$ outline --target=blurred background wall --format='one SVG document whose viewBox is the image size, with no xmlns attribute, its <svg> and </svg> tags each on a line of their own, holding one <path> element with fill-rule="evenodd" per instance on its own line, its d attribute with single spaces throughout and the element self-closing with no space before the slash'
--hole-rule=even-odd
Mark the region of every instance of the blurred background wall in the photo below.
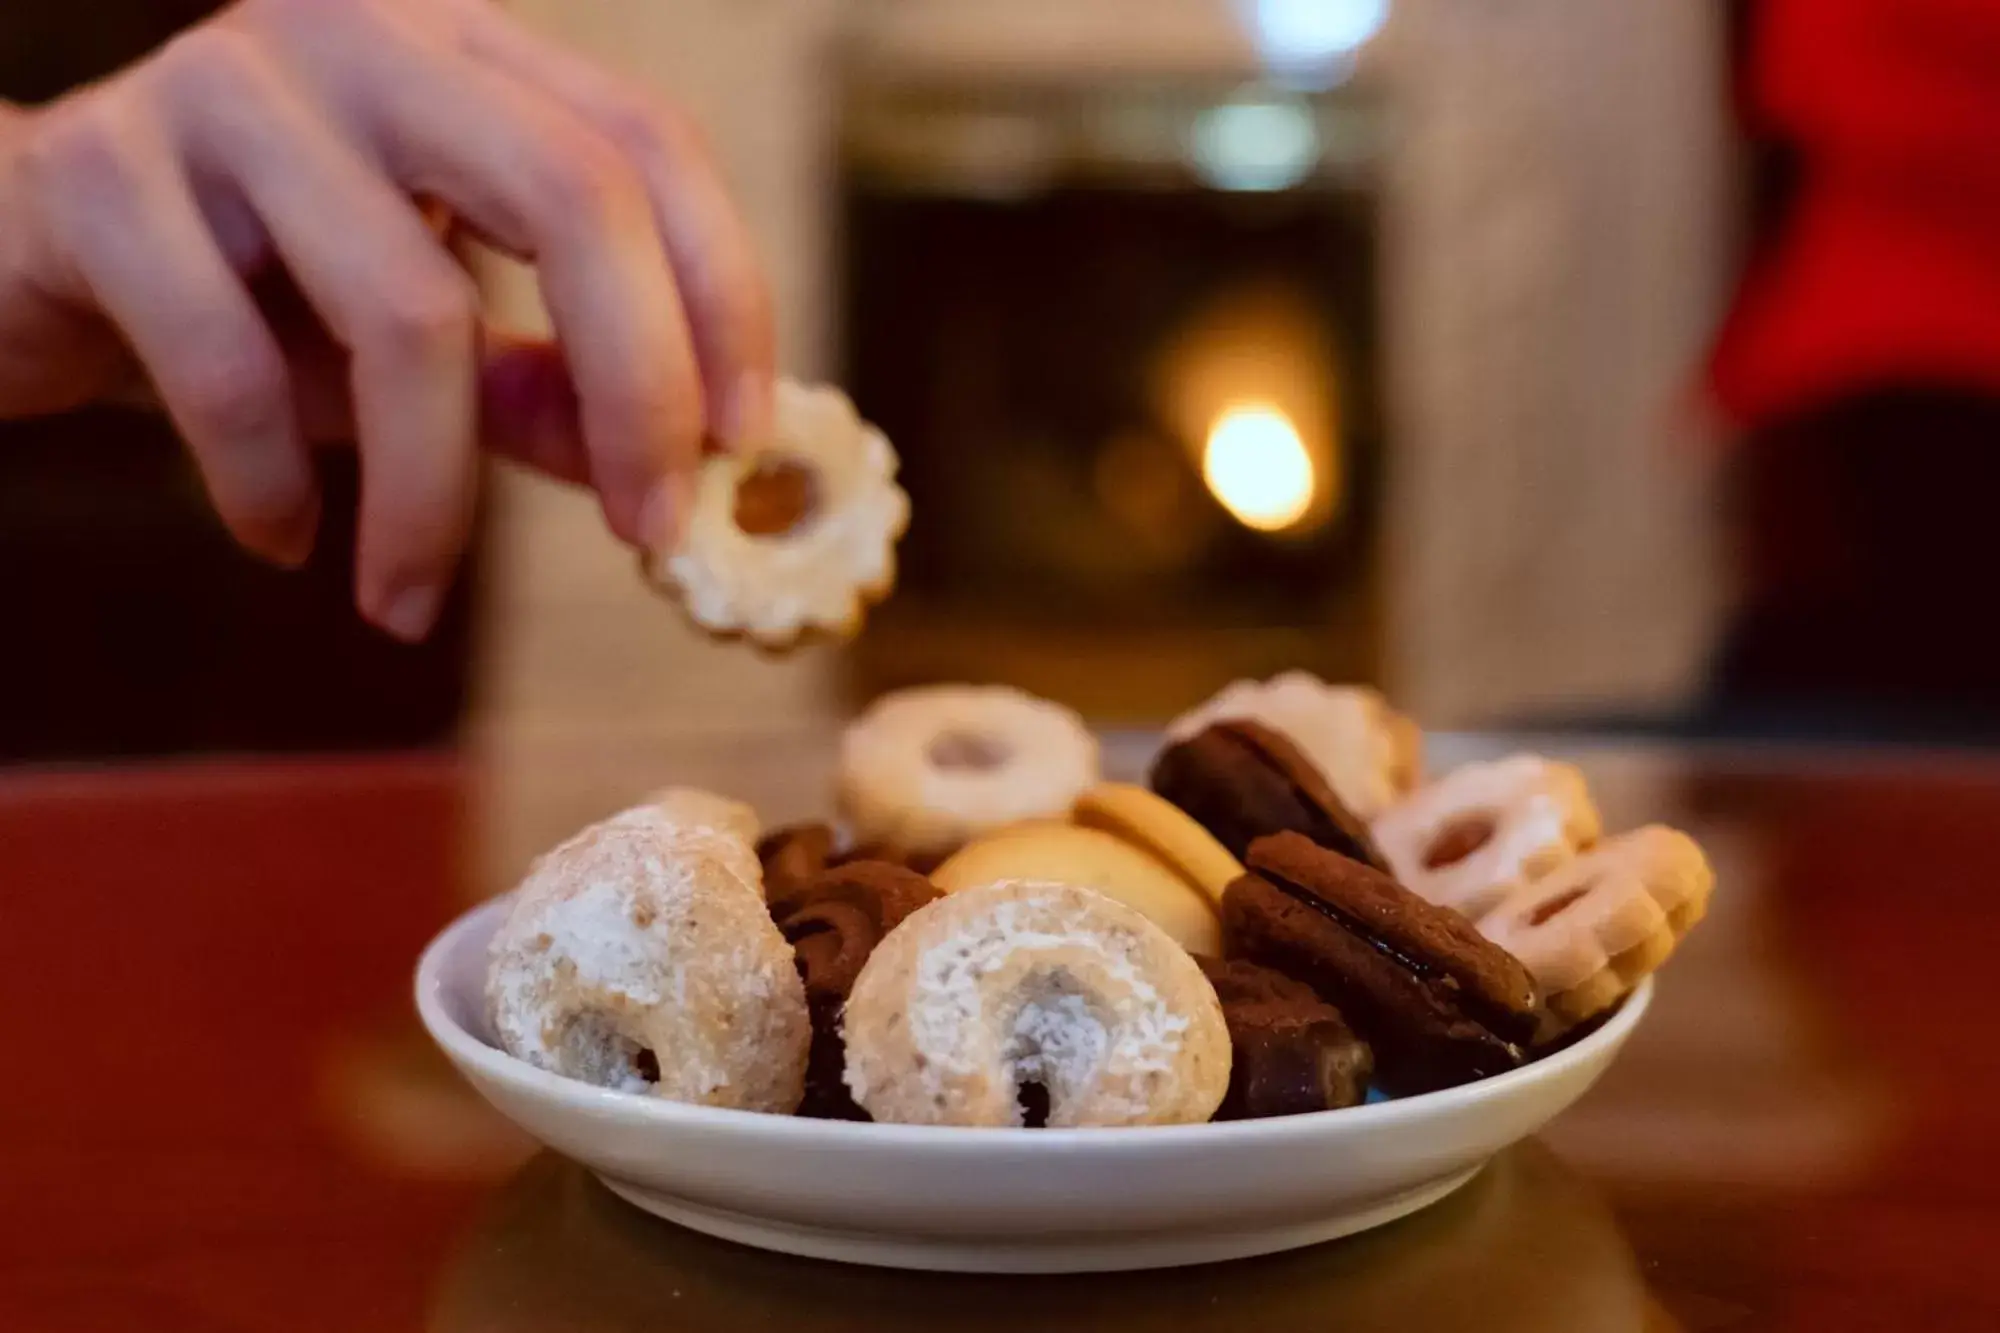
<svg viewBox="0 0 2000 1333">
<path fill-rule="evenodd" d="M 924 678 L 1000 678 L 1067 699 L 1106 721 L 1156 721 L 1233 677 L 1300 665 L 1380 681 L 1433 725 L 1672 710 L 1695 694 L 1722 600 L 1714 554 L 1715 498 L 1693 394 L 1695 367 L 1727 293 L 1737 230 L 1721 13 L 1671 0 L 1265 4 L 1210 0 L 981 4 L 942 0 L 514 0 L 521 15 L 688 105 L 706 126 L 774 269 L 787 367 L 844 381 L 902 448 L 917 505 L 901 590 L 852 651 L 765 662 L 692 636 L 639 586 L 586 500 L 517 474 L 498 479 L 474 717 L 501 826 L 568 803 L 579 818 L 616 800 L 587 780 L 638 750 L 660 757 L 761 732 L 816 744 L 867 693 Z M 1319 488 L 1298 531 L 1260 531 L 1207 492 L 1192 452 L 1233 404 L 1286 397 Z M 497 275 L 497 300 L 517 318 L 535 318 L 520 273 Z M 547 839 L 524 827 L 521 854 Z"/>
<path fill-rule="evenodd" d="M 1380 307 L 1391 352 L 1372 368 L 1394 392 L 1384 470 L 1386 615 L 1379 669 L 1423 713 L 1458 722 L 1581 702 L 1638 708 L 1684 697 L 1695 683 L 1717 604 L 1691 375 L 1727 290 L 1735 238 L 1720 15 L 1669 1 L 1484 5 L 1418 0 L 1400 5 L 1366 52 L 1361 103 L 1393 119 L 1364 206 L 1379 211 L 1381 262 L 1355 275 Z M 521 3 L 521 13 L 690 104 L 710 130 L 777 273 L 788 364 L 808 375 L 842 366 L 843 294 L 854 322 L 875 293 L 839 279 L 840 107 L 854 83 L 906 81 L 970 99 L 992 86 L 1031 90 L 1017 100 L 1056 114 L 1075 84 L 1125 86 L 1135 103 L 1166 83 L 1227 103 L 1283 38 L 1258 29 L 1256 8 L 1212 0 L 1100 0 L 1092 5 L 905 3 L 868 7 L 825 0 Z M 504 528 L 498 545 L 541 553 L 524 577 L 550 581 L 550 615 L 514 618 L 566 639 L 552 619 L 587 588 L 611 592 L 601 564 L 581 583 L 554 587 L 553 552 L 592 544 L 587 521 L 562 542 L 515 537 L 567 509 L 508 486 L 522 526 Z M 515 579 L 498 573 L 495 608 L 509 607 Z M 1053 289 L 1046 318 L 1063 318 Z"/>
<path fill-rule="evenodd" d="M 774 276 L 785 366 L 844 384 L 899 445 L 915 507 L 900 587 L 855 644 L 773 660 L 701 639 L 645 588 L 585 497 L 496 468 L 479 550 L 439 642 L 407 651 L 358 626 L 346 605 L 350 534 L 337 525 L 303 579 L 266 572 L 228 548 L 172 435 L 155 419 L 101 412 L 0 428 L 0 617 L 27 651 L 0 655 L 0 763 L 194 752 L 469 744 L 492 778 L 492 817 L 578 821 L 627 796 L 612 776 L 765 745 L 819 755 L 842 718 L 879 690 L 934 678 L 1004 679 L 1073 703 L 1104 726 L 1155 722 L 1232 678 L 1296 666 L 1381 684 L 1432 726 L 1544 725 L 1963 740 L 1994 736 L 2000 711 L 2000 637 L 1953 603 L 1983 553 L 1983 499 L 2000 485 L 2000 294 L 2000 218 L 1989 216 L 1977 42 L 1940 40 L 1983 25 L 1943 0 L 1736 0 L 1014 0 L 512 0 L 521 17 L 688 107 L 707 129 Z M 26 2 L 0 11 L 0 96 L 33 102 L 118 67 L 211 6 Z M 495 309 L 524 324 L 539 319 L 527 274 L 488 266 Z M 330 487 L 351 494 L 352 460 L 331 459 Z M 1726 432 L 1705 415 L 1712 397 L 1735 412 Z"/>
</svg>

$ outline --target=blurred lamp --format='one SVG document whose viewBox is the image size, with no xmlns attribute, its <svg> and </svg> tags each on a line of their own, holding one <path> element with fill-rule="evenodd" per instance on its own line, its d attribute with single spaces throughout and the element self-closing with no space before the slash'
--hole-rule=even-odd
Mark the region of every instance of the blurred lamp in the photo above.
<svg viewBox="0 0 2000 1333">
<path fill-rule="evenodd" d="M 1319 136 L 1310 107 L 1296 102 L 1279 100 L 1244 100 L 1217 106 L 1202 112 L 1192 128 L 1190 149 L 1193 167 L 1213 188 L 1236 191 L 1279 191 L 1298 185 L 1312 173 L 1320 156 Z"/>
<path fill-rule="evenodd" d="M 1267 67 L 1280 79 L 1305 87 L 1325 89 L 1341 82 L 1351 73 L 1356 51 L 1379 32 L 1388 18 L 1390 0 L 1237 0 L 1244 19 Z"/>
</svg>

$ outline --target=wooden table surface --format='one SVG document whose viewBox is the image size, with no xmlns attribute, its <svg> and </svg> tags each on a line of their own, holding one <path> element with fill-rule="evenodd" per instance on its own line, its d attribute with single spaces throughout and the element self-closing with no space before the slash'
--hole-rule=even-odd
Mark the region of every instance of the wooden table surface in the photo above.
<svg viewBox="0 0 2000 1333">
<path fill-rule="evenodd" d="M 2000 990 L 2000 762 L 1954 757 L 1597 748 L 1581 753 L 1612 824 L 1664 818 L 1691 828 L 1710 847 L 1722 879 L 1715 912 L 1669 969 L 1655 1011 L 1606 1081 L 1539 1141 L 1514 1149 L 1453 1200 L 1378 1233 L 1289 1256 L 1165 1275 L 1041 1280 L 902 1276 L 785 1260 L 694 1237 L 625 1208 L 568 1163 L 536 1154 L 457 1085 L 414 1026 L 408 974 L 423 940 L 486 887 L 473 869 L 491 838 L 472 815 L 480 774 L 449 756 L 0 776 L 0 1330 L 190 1333 L 739 1329 L 1616 1330 L 2000 1329 Z M 755 798 L 762 760 L 704 772 Z M 632 774 L 635 793 L 670 775 Z"/>
</svg>

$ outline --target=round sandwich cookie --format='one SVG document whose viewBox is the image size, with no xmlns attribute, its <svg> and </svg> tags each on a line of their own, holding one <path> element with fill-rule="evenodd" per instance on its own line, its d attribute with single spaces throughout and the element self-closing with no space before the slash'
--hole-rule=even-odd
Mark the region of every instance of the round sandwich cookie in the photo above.
<svg viewBox="0 0 2000 1333">
<path fill-rule="evenodd" d="M 1301 834 L 1284 833 L 1256 841 L 1247 860 L 1251 871 L 1224 895 L 1224 918 L 1230 954 L 1268 967 L 1308 985 L 1342 1014 L 1374 1051 L 1377 1084 L 1390 1094 L 1407 1095 L 1453 1086 L 1517 1068 L 1537 1028 L 1537 988 L 1526 967 L 1455 912 L 1434 906 L 1374 869 L 1317 845 Z"/>
<path fill-rule="evenodd" d="M 994 831 L 966 845 L 933 873 L 933 882 L 950 894 L 1001 881 L 1026 880 L 1065 884 L 1100 893 L 1142 914 L 1190 953 L 1219 954 L 1223 943 L 1218 905 L 1195 883 L 1146 847 L 1102 829 L 1047 821 L 1019 824 Z"/>
<path fill-rule="evenodd" d="M 1216 991 L 1232 1043 L 1232 1072 L 1228 1091 L 1216 1114 L 1216 1120 L 1269 1118 L 1349 1107 L 1363 1102 L 1373 1067 L 1372 1053 L 1333 1006 L 1326 1004 L 1308 986 L 1245 960 L 1196 959 Z"/>
<path fill-rule="evenodd" d="M 1079 826 L 1103 830 L 1143 849 L 1181 875 L 1219 905 L 1224 890 L 1245 871 L 1240 861 L 1183 810 L 1143 787 L 1124 783 L 1101 783 L 1078 798 L 1070 817 Z"/>
<path fill-rule="evenodd" d="M 1230 1037 L 1214 990 L 1189 954 L 1144 916 L 1100 894 L 1064 883 L 1006 882 L 966 889 L 920 909 L 886 937 L 863 968 L 846 1007 L 847 1085 L 857 1103 L 877 1121 L 931 1125 L 1084 1127 L 1198 1123 L 1210 1119 L 1229 1085 Z"/>
<path fill-rule="evenodd" d="M 1351 812 L 1316 768 L 1284 735 L 1254 720 L 1216 722 L 1190 738 L 1166 747 L 1154 761 L 1148 780 L 1152 790 L 1192 817 L 1238 860 L 1244 859 L 1251 842 L 1279 832 L 1297 832 L 1322 846 L 1386 872 L 1387 864 L 1364 822 Z"/>
</svg>

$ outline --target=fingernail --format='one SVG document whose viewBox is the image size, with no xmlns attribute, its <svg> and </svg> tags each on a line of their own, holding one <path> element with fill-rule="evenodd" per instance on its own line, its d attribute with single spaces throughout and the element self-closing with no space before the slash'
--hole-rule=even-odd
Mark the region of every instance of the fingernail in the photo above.
<svg viewBox="0 0 2000 1333">
<path fill-rule="evenodd" d="M 724 442 L 733 446 L 760 442 L 768 439 L 775 429 L 775 406 L 773 382 L 768 375 L 752 371 L 740 375 L 729 397 L 726 410 L 726 431 Z"/>
<path fill-rule="evenodd" d="M 674 472 L 661 479 L 649 493 L 641 508 L 638 531 L 642 545 L 650 552 L 670 552 L 677 549 L 686 534 L 693 500 L 689 479 L 684 473 Z"/>
<path fill-rule="evenodd" d="M 414 643 L 424 638 L 433 626 L 439 613 L 444 591 L 440 585 L 431 584 L 408 587 L 391 594 L 379 610 L 377 620 L 382 628 L 397 638 Z"/>
<path fill-rule="evenodd" d="M 298 569 L 306 564 L 314 549 L 321 516 L 321 501 L 315 492 L 281 525 L 278 534 L 272 541 L 269 554 L 274 563 L 285 569 Z"/>
</svg>

